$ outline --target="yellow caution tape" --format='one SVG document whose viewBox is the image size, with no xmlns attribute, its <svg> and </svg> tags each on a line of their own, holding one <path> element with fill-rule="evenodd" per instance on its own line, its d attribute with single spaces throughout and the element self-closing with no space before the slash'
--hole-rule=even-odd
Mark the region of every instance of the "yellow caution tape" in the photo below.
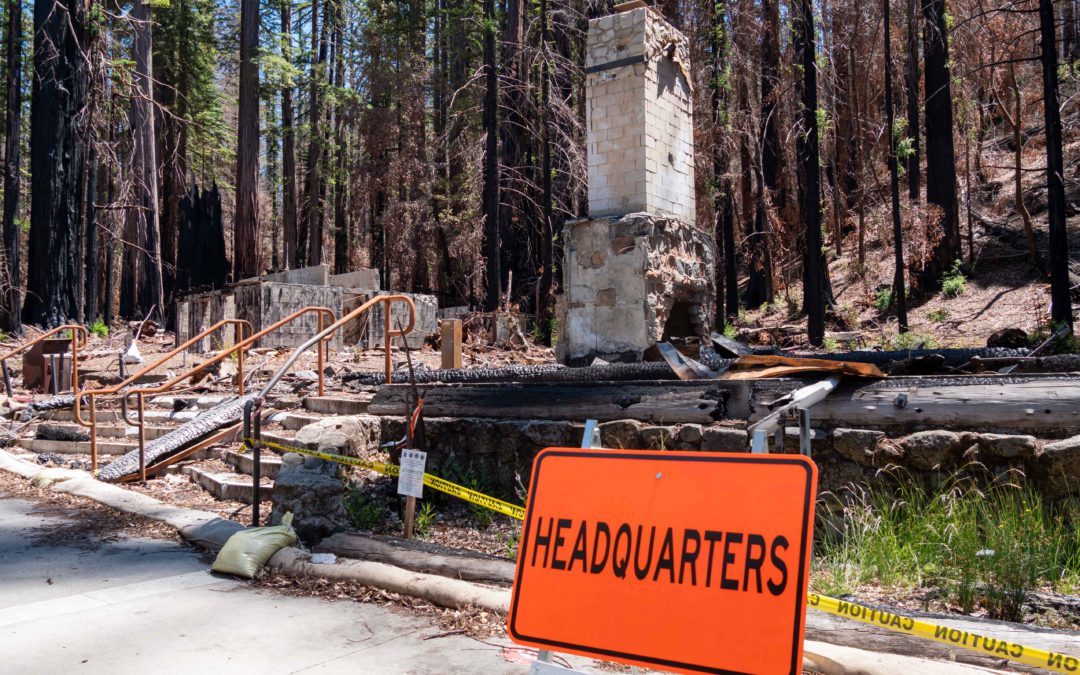
<svg viewBox="0 0 1080 675">
<path fill-rule="evenodd" d="M 525 507 L 517 506 L 432 475 L 425 472 L 423 480 L 424 485 L 447 494 L 494 511 L 518 520 L 525 520 Z M 269 441 L 261 440 L 260 445 L 284 452 L 292 452 L 316 457 L 333 462 L 371 470 L 389 476 L 399 476 L 399 466 L 392 464 L 293 447 Z M 255 443 L 255 439 L 247 438 L 245 446 Z"/>
<path fill-rule="evenodd" d="M 960 629 L 937 625 L 909 617 L 821 595 L 810 593 L 808 597 L 808 605 L 812 608 L 872 625 L 919 637 L 1053 671 L 1067 674 L 1080 672 L 1080 659 L 1071 656 L 1021 645 L 1016 643 L 981 635 Z"/>
</svg>

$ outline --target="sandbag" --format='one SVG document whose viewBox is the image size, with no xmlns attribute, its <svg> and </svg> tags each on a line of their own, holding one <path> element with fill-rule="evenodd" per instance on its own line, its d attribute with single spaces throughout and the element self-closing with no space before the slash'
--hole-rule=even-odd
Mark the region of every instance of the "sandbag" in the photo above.
<svg viewBox="0 0 1080 675">
<path fill-rule="evenodd" d="M 72 479 L 88 477 L 89 474 L 83 471 L 63 468 L 46 468 L 38 472 L 31 480 L 31 485 L 37 488 L 48 488 L 57 483 Z"/>
<path fill-rule="evenodd" d="M 245 529 L 232 535 L 219 552 L 212 566 L 212 571 L 244 577 L 249 579 L 253 578 L 272 556 L 282 548 L 295 544 L 299 538 L 291 525 L 293 514 L 289 511 L 282 519 L 282 524 L 277 526 L 269 526 Z"/>
</svg>

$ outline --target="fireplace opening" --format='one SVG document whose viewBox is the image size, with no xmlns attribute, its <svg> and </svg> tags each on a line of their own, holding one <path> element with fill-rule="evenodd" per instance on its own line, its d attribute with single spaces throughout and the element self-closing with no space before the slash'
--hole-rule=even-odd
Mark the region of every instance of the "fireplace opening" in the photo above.
<svg viewBox="0 0 1080 675">
<path fill-rule="evenodd" d="M 667 341 L 673 338 L 680 338 L 693 337 L 698 334 L 691 321 L 691 307 L 690 303 L 680 301 L 676 301 L 671 308 L 663 333 L 663 341 Z"/>
</svg>

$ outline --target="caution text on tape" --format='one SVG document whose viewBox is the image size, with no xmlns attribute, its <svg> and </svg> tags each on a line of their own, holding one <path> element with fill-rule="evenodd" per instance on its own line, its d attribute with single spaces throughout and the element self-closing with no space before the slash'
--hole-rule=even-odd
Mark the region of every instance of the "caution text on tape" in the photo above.
<svg viewBox="0 0 1080 675">
<path fill-rule="evenodd" d="M 524 507 L 515 505 L 451 482 L 428 473 L 424 473 L 424 485 L 442 492 L 518 520 L 523 520 L 525 515 Z M 263 440 L 258 442 L 262 445 L 283 452 L 292 452 L 316 457 L 336 463 L 367 469 L 389 476 L 399 476 L 399 466 L 391 464 L 294 447 Z M 248 445 L 255 443 L 255 439 L 246 439 Z"/>
<path fill-rule="evenodd" d="M 832 614 L 911 635 L 1061 673 L 1080 673 L 1080 660 L 1075 657 L 1022 645 L 1017 643 L 982 635 L 968 631 L 930 623 L 917 619 L 817 594 L 808 594 L 808 606 Z"/>
</svg>

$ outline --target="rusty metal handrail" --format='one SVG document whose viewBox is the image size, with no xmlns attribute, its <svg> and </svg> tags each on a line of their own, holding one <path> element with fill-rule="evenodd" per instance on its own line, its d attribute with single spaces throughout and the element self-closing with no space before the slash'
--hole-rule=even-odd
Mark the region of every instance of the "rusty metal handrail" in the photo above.
<svg viewBox="0 0 1080 675">
<path fill-rule="evenodd" d="M 146 366 L 118 384 L 109 387 L 76 392 L 74 404 L 74 420 L 76 424 L 90 429 L 91 457 L 91 471 L 97 473 L 96 397 L 114 395 L 133 383 L 141 377 L 183 352 L 191 346 L 221 329 L 230 325 L 234 326 L 236 339 L 242 339 L 245 327 L 250 334 L 254 329 L 249 321 L 237 319 L 226 319 L 216 323 Z M 90 422 L 84 421 L 81 414 L 81 403 L 84 396 L 88 399 L 90 411 Z M 242 351 L 240 368 L 242 373 Z"/>
<path fill-rule="evenodd" d="M 78 352 L 80 348 L 85 349 L 88 345 L 88 332 L 84 326 L 72 324 L 64 324 L 48 331 L 30 341 L 12 349 L 0 356 L 0 362 L 5 374 L 5 384 L 7 380 L 7 360 L 23 352 L 56 333 L 66 330 L 72 331 L 71 345 L 72 355 L 72 388 L 73 392 L 78 392 Z M 80 335 L 82 339 L 80 343 Z"/>
<path fill-rule="evenodd" d="M 392 338 L 406 336 L 415 327 L 415 305 L 412 299 L 406 295 L 393 294 L 374 297 L 340 318 L 330 326 L 323 329 L 307 341 L 295 349 L 288 359 L 271 378 L 253 401 L 249 401 L 244 410 L 244 431 L 251 429 L 252 413 L 260 411 L 264 399 L 283 376 L 295 363 L 301 354 L 313 346 L 329 339 L 338 329 L 362 315 L 379 303 L 384 303 L 385 335 L 384 360 L 385 379 L 388 384 L 392 381 Z M 260 447 L 257 441 L 254 445 L 253 516 L 253 525 L 259 525 L 259 504 Z M 403 301 L 409 309 L 408 325 L 399 330 L 392 330 L 392 302 Z M 244 444 L 249 443 L 245 433 Z M 256 431 L 256 439 L 260 435 Z"/>
<path fill-rule="evenodd" d="M 146 481 L 145 446 L 145 427 L 144 422 L 145 400 L 147 396 L 164 393 L 180 382 L 190 377 L 197 372 L 225 358 L 233 353 L 238 353 L 241 360 L 244 352 L 261 338 L 289 323 L 309 313 L 317 313 L 317 330 L 322 331 L 324 318 L 328 316 L 332 324 L 336 316 L 330 308 L 310 306 L 297 311 L 281 320 L 222 351 L 210 360 L 201 365 L 156 386 L 135 389 L 124 393 L 122 398 L 126 402 L 132 395 L 137 397 L 140 466 L 140 479 Z M 325 354 L 327 338 L 321 341 L 318 347 L 318 389 L 320 397 L 324 392 L 324 372 Z M 245 386 L 241 362 L 238 366 L 237 382 L 239 395 L 244 396 Z"/>
</svg>

